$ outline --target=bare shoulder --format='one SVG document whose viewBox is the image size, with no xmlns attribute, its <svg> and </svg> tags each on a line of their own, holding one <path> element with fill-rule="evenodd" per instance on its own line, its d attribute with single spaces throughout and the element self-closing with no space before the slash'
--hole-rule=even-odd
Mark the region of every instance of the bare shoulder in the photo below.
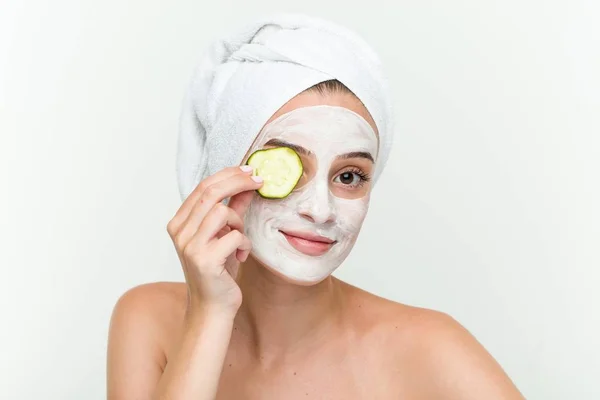
<svg viewBox="0 0 600 400">
<path fill-rule="evenodd" d="M 185 310 L 186 294 L 186 287 L 184 283 L 166 282 L 156 282 L 137 286 L 128 290 L 120 296 L 113 308 L 109 328 L 107 352 L 107 387 L 109 398 L 149 398 L 165 367 L 169 349 L 180 330 Z"/>
<path fill-rule="evenodd" d="M 116 302 L 111 319 L 111 327 L 118 323 L 121 328 L 134 329 L 142 328 L 154 334 L 157 340 L 165 339 L 164 332 L 171 332 L 180 326 L 185 311 L 186 293 L 186 284 L 177 282 L 154 282 L 136 286 L 126 291 Z"/>
<path fill-rule="evenodd" d="M 385 364 L 389 364 L 389 369 L 403 376 L 403 380 L 413 385 L 420 381 L 424 386 L 412 388 L 426 398 L 460 399 L 464 400 L 485 398 L 490 400 L 501 399 L 524 399 L 522 395 L 500 365 L 471 332 L 449 314 L 440 311 L 398 303 L 352 287 L 354 306 L 359 305 L 362 319 L 368 321 L 369 327 L 375 346 L 380 346 L 385 356 Z"/>
<path fill-rule="evenodd" d="M 186 299 L 186 285 L 182 282 L 153 282 L 139 285 L 127 290 L 119 299 L 118 303 L 131 303 L 139 305 L 146 304 L 148 307 L 157 311 L 172 311 L 172 307 L 184 307 Z"/>
</svg>

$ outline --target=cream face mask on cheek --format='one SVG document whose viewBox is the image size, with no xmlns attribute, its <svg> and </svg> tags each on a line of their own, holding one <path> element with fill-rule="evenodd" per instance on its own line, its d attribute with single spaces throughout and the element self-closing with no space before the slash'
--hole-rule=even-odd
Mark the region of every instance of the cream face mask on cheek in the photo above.
<svg viewBox="0 0 600 400">
<path fill-rule="evenodd" d="M 321 105 L 299 108 L 278 117 L 263 128 L 251 148 L 249 154 L 264 147 L 272 139 L 303 147 L 314 156 L 316 169 L 307 182 L 283 199 L 275 200 L 255 196 L 245 216 L 245 231 L 253 245 L 252 255 L 261 263 L 286 279 L 302 284 L 312 284 L 320 282 L 333 272 L 349 254 L 357 238 L 368 209 L 368 194 L 358 198 L 342 198 L 333 194 L 331 190 L 332 179 L 331 168 L 341 156 L 357 152 L 370 154 L 377 161 L 378 140 L 374 131 L 367 121 L 358 114 L 343 107 Z"/>
</svg>

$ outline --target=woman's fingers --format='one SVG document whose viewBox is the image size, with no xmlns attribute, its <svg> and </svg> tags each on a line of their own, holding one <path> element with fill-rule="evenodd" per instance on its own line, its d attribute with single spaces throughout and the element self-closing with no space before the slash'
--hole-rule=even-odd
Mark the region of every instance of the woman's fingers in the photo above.
<svg viewBox="0 0 600 400">
<path fill-rule="evenodd" d="M 206 215 L 216 204 L 220 204 L 224 199 L 235 195 L 245 191 L 256 191 L 263 183 L 252 178 L 250 174 L 241 173 L 232 175 L 227 178 L 206 187 L 191 210 L 186 219 L 179 228 L 176 233 L 178 242 L 185 244 L 195 234 Z"/>
<path fill-rule="evenodd" d="M 222 237 L 230 231 L 231 231 L 231 228 L 229 226 L 225 226 L 214 236 L 218 239 Z"/>
<path fill-rule="evenodd" d="M 241 218 L 237 213 L 227 206 L 221 203 L 217 203 L 213 207 L 202 221 L 194 238 L 202 243 L 207 243 L 221 231 L 226 227 L 230 227 L 231 231 L 236 230 L 243 232 L 243 222 Z M 222 236 L 227 236 L 228 233 Z"/>
<path fill-rule="evenodd" d="M 202 195 L 207 188 L 217 183 L 227 179 L 233 176 L 240 175 L 246 175 L 250 176 L 252 172 L 251 168 L 244 166 L 244 168 L 238 167 L 229 167 L 222 170 L 212 175 L 207 177 L 201 182 L 200 182 L 188 197 L 184 203 L 185 207 L 189 207 L 190 210 Z M 185 203 L 190 203 L 186 206 Z"/>
<path fill-rule="evenodd" d="M 236 256 L 240 262 L 245 261 L 252 247 L 251 240 L 238 230 L 232 230 L 215 243 L 215 251 L 221 254 L 226 254 L 228 255 L 236 252 Z"/>
<path fill-rule="evenodd" d="M 261 184 L 252 179 L 249 175 L 242 174 L 240 175 L 234 175 L 223 181 L 207 187 L 193 208 L 180 231 L 179 236 L 184 242 L 193 236 L 208 213 L 215 205 L 220 204 L 222 200 L 244 191 L 253 191 L 259 188 Z"/>
<path fill-rule="evenodd" d="M 229 207 L 233 209 L 240 217 L 244 217 L 245 214 L 255 194 L 254 191 L 243 192 L 232 196 L 229 202 Z"/>
<path fill-rule="evenodd" d="M 179 233 L 179 232 L 195 206 L 208 188 L 235 176 L 246 176 L 250 180 L 252 170 L 248 168 L 236 167 L 228 167 L 208 177 L 198 184 L 185 200 L 172 219 L 168 222 L 167 230 L 172 237 Z"/>
</svg>

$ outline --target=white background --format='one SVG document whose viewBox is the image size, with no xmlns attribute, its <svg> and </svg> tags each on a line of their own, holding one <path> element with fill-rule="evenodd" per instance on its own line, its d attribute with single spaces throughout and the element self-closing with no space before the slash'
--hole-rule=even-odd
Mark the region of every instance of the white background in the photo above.
<svg viewBox="0 0 600 400">
<path fill-rule="evenodd" d="M 398 135 L 389 166 L 375 190 L 371 210 L 354 252 L 336 276 L 393 300 L 446 311 L 466 326 L 498 360 L 529 399 L 600 399 L 600 271 L 600 186 L 600 4 L 596 1 L 486 0 L 362 2 L 307 0 L 288 6 L 279 1 L 26 0 L 0 2 L 0 240 L 1 345 L 0 396 L 5 399 L 105 399 L 105 355 L 108 323 L 114 302 L 126 289 L 145 282 L 183 279 L 166 225 L 179 206 L 175 172 L 177 122 L 183 91 L 196 59 L 209 40 L 267 11 L 301 11 L 336 20 L 358 31 L 376 48 L 388 69 L 398 112 Z"/>
</svg>

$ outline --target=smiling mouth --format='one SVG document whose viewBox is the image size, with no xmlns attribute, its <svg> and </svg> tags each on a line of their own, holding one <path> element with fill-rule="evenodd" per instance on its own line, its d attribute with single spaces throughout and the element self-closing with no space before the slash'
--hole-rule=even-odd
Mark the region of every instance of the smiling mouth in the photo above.
<svg viewBox="0 0 600 400">
<path fill-rule="evenodd" d="M 324 254 L 330 250 L 337 242 L 328 238 L 307 232 L 286 231 L 278 230 L 286 239 L 291 246 L 302 253 L 311 256 L 319 256 Z"/>
</svg>

